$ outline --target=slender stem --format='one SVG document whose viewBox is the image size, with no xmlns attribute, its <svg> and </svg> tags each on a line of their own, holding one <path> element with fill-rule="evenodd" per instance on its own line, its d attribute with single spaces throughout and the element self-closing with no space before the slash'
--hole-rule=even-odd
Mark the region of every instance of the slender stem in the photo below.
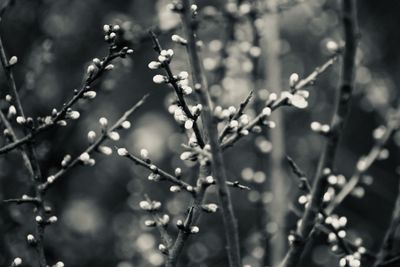
<svg viewBox="0 0 400 267">
<path fill-rule="evenodd" d="M 129 116 L 144 104 L 146 99 L 147 99 L 148 95 L 145 95 L 144 97 L 122 115 L 112 126 L 102 133 L 102 135 L 93 142 L 83 153 L 87 153 L 89 154 L 98 149 L 98 148 L 103 142 L 109 138 L 109 135 L 119 127 L 120 127 L 123 122 L 128 119 Z M 66 166 L 53 175 L 51 181 L 46 181 L 40 185 L 40 191 L 43 192 L 47 190 L 52 184 L 62 176 L 69 170 L 76 165 L 81 162 L 80 157 L 78 156 L 74 159 Z"/>
<path fill-rule="evenodd" d="M 169 65 L 169 63 L 163 63 L 163 67 L 168 77 L 169 83 L 171 84 L 175 91 L 177 98 L 178 96 L 178 101 L 179 105 L 185 113 L 188 118 L 193 120 L 193 130 L 196 136 L 197 141 L 199 145 L 199 146 L 203 148 L 205 144 L 197 121 L 198 118 L 193 115 L 188 106 L 184 97 L 182 90 L 178 84 L 176 78 L 175 78 Z M 163 50 L 154 32 L 151 31 L 149 32 L 154 44 L 154 49 L 159 53 Z"/>
<path fill-rule="evenodd" d="M 400 125 L 399 114 L 400 116 L 400 109 L 399 107 L 395 113 L 393 118 L 389 118 L 388 124 L 386 128 L 383 136 L 378 139 L 371 149 L 367 155 L 360 158 L 358 165 L 355 172 L 350 179 L 325 209 L 325 213 L 331 214 L 337 206 L 339 206 L 343 201 L 353 190 L 358 184 L 363 174 L 366 173 L 373 164 L 378 158 L 381 152 L 388 141 L 398 129 Z"/>
<path fill-rule="evenodd" d="M 10 136 L 11 141 L 14 142 L 17 140 L 17 136 L 13 129 L 12 125 L 10 123 L 3 112 L 0 109 L 0 119 L 3 123 L 5 127 L 8 131 L 8 133 Z M 21 153 L 24 163 L 24 164 L 28 170 L 30 175 L 33 176 L 33 172 L 32 167 L 27 154 L 23 149 L 21 149 Z"/>
<path fill-rule="evenodd" d="M 34 213 L 35 217 L 39 216 L 43 217 L 45 212 L 44 210 L 43 195 L 38 188 L 38 186 L 42 180 L 42 176 L 40 168 L 33 145 L 31 143 L 27 143 L 24 149 L 30 164 L 29 164 L 32 169 L 32 183 L 35 187 L 35 196 L 38 200 Z M 11 67 L 8 65 L 8 61 L 2 41 L 1 34 L 0 37 L 0 58 L 10 90 L 14 100 L 16 107 L 17 111 L 19 115 L 25 118 L 24 112 L 17 89 L 16 83 L 13 74 Z M 39 264 L 40 267 L 46 267 L 47 265 L 44 249 L 43 241 L 44 237 L 44 225 L 36 221 L 35 225 L 36 229 L 37 241 L 35 247 L 37 251 Z M 27 127 L 23 127 L 23 131 L 25 135 L 32 133 Z"/>
<path fill-rule="evenodd" d="M 23 137 L 8 144 L 0 148 L 0 155 L 8 152 L 14 149 L 31 141 L 35 137 L 39 134 L 43 132 L 48 130 L 57 125 L 57 122 L 64 119 L 64 117 L 67 112 L 77 101 L 83 97 L 84 93 L 91 89 L 92 84 L 102 76 L 106 70 L 106 66 L 113 60 L 123 55 L 121 52 L 111 52 L 104 58 L 104 62 L 97 72 L 92 76 L 87 78 L 82 86 L 79 90 L 68 102 L 63 105 L 61 109 L 52 120 L 50 123 L 46 123 L 39 126 L 33 129 Z"/>
<path fill-rule="evenodd" d="M 398 246 L 399 241 L 399 237 L 398 233 L 400 222 L 400 183 L 399 186 L 399 190 L 395 205 L 393 210 L 392 217 L 390 224 L 387 230 L 377 258 L 373 266 L 376 267 L 388 265 L 387 261 L 393 261 L 396 255 L 396 251 L 392 251 L 394 247 Z M 394 264 L 389 266 L 395 266 Z"/>
<path fill-rule="evenodd" d="M 282 264 L 285 267 L 293 267 L 298 265 L 301 256 L 303 252 L 308 238 L 311 232 L 314 227 L 323 202 L 322 200 L 328 186 L 326 178 L 331 173 L 334 166 L 336 152 L 338 145 L 344 126 L 345 120 L 347 116 L 353 87 L 356 48 L 357 44 L 356 7 L 355 0 L 342 0 L 342 20 L 344 28 L 344 32 L 345 44 L 341 78 L 339 89 L 338 102 L 335 108 L 331 124 L 331 133 L 329 136 L 321 155 L 318 168 L 313 183 L 311 195 L 311 199 L 302 217 L 302 222 L 297 229 L 297 240 L 291 246 Z"/>
<path fill-rule="evenodd" d="M 188 38 L 187 50 L 189 55 L 195 87 L 199 97 L 200 101 L 203 106 L 202 119 L 210 143 L 212 156 L 212 172 L 215 177 L 217 183 L 219 200 L 221 205 L 222 214 L 225 228 L 225 233 L 227 241 L 227 250 L 230 267 L 237 267 L 241 266 L 239 239 L 237 224 L 233 209 L 230 193 L 226 184 L 226 176 L 223 157 L 218 138 L 217 120 L 213 115 L 213 108 L 209 94 L 207 82 L 204 74 L 202 64 L 197 49 L 197 39 L 195 31 L 196 25 L 191 12 L 191 0 L 183 0 L 182 22 L 184 30 Z"/>
</svg>

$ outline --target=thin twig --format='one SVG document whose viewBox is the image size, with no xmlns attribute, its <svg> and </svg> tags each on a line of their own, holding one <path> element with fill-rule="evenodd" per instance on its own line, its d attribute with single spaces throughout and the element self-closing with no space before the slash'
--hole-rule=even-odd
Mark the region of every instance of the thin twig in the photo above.
<svg viewBox="0 0 400 267">
<path fill-rule="evenodd" d="M 130 115 L 143 105 L 148 96 L 149 95 L 145 95 L 144 97 L 128 110 L 109 128 L 105 131 L 103 131 L 101 136 L 96 139 L 81 155 L 85 153 L 90 154 L 98 149 L 98 148 L 104 141 L 108 139 L 111 133 L 121 126 L 122 123 L 127 120 Z M 50 181 L 49 179 L 40 185 L 40 190 L 44 192 L 56 181 L 61 177 L 74 166 L 81 162 L 80 156 L 77 157 L 56 173 L 52 175 Z"/>
<path fill-rule="evenodd" d="M 168 77 L 168 80 L 174 89 L 177 97 L 178 97 L 178 103 L 189 119 L 193 120 L 193 130 L 196 136 L 197 141 L 199 145 L 199 146 L 203 148 L 205 144 L 201 133 L 198 124 L 197 120 L 198 118 L 192 114 L 185 100 L 182 90 L 178 84 L 176 79 L 173 74 L 168 62 L 167 64 L 166 62 L 162 64 L 162 65 Z M 159 42 L 154 32 L 150 31 L 150 35 L 153 41 L 155 51 L 159 54 L 162 50 L 161 44 Z"/>
</svg>

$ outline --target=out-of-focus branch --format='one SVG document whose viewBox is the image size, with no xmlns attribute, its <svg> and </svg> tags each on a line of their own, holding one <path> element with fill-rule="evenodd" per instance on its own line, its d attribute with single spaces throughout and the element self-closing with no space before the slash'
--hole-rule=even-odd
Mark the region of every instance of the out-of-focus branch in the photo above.
<svg viewBox="0 0 400 267">
<path fill-rule="evenodd" d="M 390 224 L 387 230 L 381 247 L 376 260 L 373 266 L 376 267 L 391 266 L 395 266 L 394 263 L 400 260 L 398 256 L 396 260 L 396 257 L 399 251 L 393 251 L 394 247 L 398 246 L 399 242 L 399 234 L 398 234 L 400 222 L 400 184 L 399 186 L 399 190 L 395 205 L 393 210 L 392 217 Z M 392 263 L 394 265 L 388 265 Z"/>
<path fill-rule="evenodd" d="M 344 34 L 345 44 L 341 78 L 338 99 L 334 112 L 330 128 L 331 130 L 324 148 L 321 155 L 318 168 L 313 183 L 311 195 L 311 199 L 302 217 L 302 222 L 297 229 L 296 234 L 296 240 L 292 244 L 282 264 L 285 267 L 293 267 L 298 265 L 301 256 L 308 238 L 311 232 L 314 227 L 323 202 L 322 200 L 327 187 L 327 177 L 332 171 L 334 164 L 337 147 L 343 130 L 346 117 L 348 113 L 353 86 L 355 63 L 355 58 L 357 43 L 356 5 L 354 0 L 342 0 L 342 21 L 344 29 Z"/>
<path fill-rule="evenodd" d="M 373 164 L 378 158 L 384 147 L 393 134 L 399 129 L 400 125 L 400 109 L 398 108 L 393 114 L 389 114 L 387 126 L 383 130 L 384 132 L 382 136 L 378 136 L 375 143 L 371 149 L 368 154 L 360 158 L 357 164 L 356 170 L 350 179 L 332 201 L 325 209 L 325 212 L 329 214 L 332 213 L 335 208 L 340 205 L 343 201 L 353 190 L 357 185 L 363 174 L 366 173 Z"/>
</svg>

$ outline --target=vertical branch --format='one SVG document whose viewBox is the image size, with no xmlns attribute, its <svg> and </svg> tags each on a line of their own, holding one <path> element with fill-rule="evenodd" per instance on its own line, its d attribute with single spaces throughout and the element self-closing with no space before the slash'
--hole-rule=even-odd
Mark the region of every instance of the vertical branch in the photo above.
<svg viewBox="0 0 400 267">
<path fill-rule="evenodd" d="M 218 138 L 217 120 L 213 117 L 213 109 L 208 89 L 207 83 L 197 49 L 197 39 L 195 31 L 196 27 L 196 23 L 193 19 L 191 0 L 183 0 L 182 18 L 184 30 L 188 38 L 187 48 L 190 60 L 195 88 L 204 109 L 202 113 L 202 119 L 210 142 L 212 157 L 212 171 L 217 183 L 219 200 L 221 205 L 227 243 L 227 249 L 229 261 L 231 267 L 237 267 L 241 266 L 239 242 L 237 223 L 234 213 L 230 193 L 226 184 L 226 176 L 223 157 L 219 143 Z"/>
<path fill-rule="evenodd" d="M 26 153 L 32 168 L 32 182 L 35 188 L 35 193 L 38 200 L 35 210 L 34 209 L 35 218 L 44 218 L 45 210 L 43 200 L 43 194 L 39 187 L 42 180 L 42 176 L 40 168 L 33 145 L 31 143 L 27 143 L 24 149 Z M 11 93 L 15 103 L 18 114 L 24 118 L 25 118 L 24 112 L 17 89 L 16 83 L 11 68 L 12 66 L 9 65 L 3 44 L 2 39 L 0 34 L 0 58 Z M 36 249 L 38 254 L 40 267 L 46 267 L 47 265 L 44 250 L 43 242 L 45 225 L 37 220 L 36 221 Z M 25 135 L 30 134 L 28 129 L 25 124 L 23 130 Z"/>
<path fill-rule="evenodd" d="M 399 242 L 398 237 L 398 231 L 400 223 L 400 183 L 399 186 L 399 190 L 395 205 L 393 211 L 392 215 L 392 219 L 386 233 L 381 247 L 376 260 L 373 266 L 375 267 L 384 266 L 386 261 L 390 261 L 392 256 L 394 258 L 396 254 L 393 255 L 393 247 L 395 242 Z"/>
<path fill-rule="evenodd" d="M 264 213 L 268 213 L 271 220 L 279 226 L 278 230 L 270 240 L 271 265 L 275 265 L 281 260 L 284 255 L 286 242 L 286 237 L 284 233 L 285 215 L 287 208 L 285 174 L 283 164 L 285 152 L 284 131 L 284 121 L 282 109 L 278 109 L 272 114 L 271 119 L 276 122 L 276 128 L 270 131 L 269 135 L 272 145 L 272 149 L 268 159 L 268 164 L 262 164 L 267 167 L 266 173 L 271 177 L 270 188 L 274 195 L 274 200 L 268 208 L 264 207 Z M 280 44 L 279 15 L 277 11 L 279 0 L 264 1 L 270 11 L 265 14 L 263 20 L 265 27 L 262 43 L 265 52 L 266 70 L 265 76 L 267 87 L 279 95 L 280 88 L 282 87 L 281 80 Z"/>
<path fill-rule="evenodd" d="M 334 164 L 337 147 L 344 127 L 345 120 L 347 116 L 353 87 L 355 63 L 355 58 L 357 43 L 356 7 L 355 0 L 342 0 L 342 21 L 344 29 L 344 34 L 345 44 L 340 85 L 338 99 L 334 110 L 330 128 L 330 133 L 327 137 L 327 141 L 322 152 L 312 188 L 311 199 L 303 215 L 302 220 L 296 232 L 297 235 L 284 259 L 282 266 L 287 267 L 297 266 L 308 238 L 317 221 L 318 214 L 320 211 L 323 197 L 327 187 L 327 177 L 332 171 Z"/>
</svg>

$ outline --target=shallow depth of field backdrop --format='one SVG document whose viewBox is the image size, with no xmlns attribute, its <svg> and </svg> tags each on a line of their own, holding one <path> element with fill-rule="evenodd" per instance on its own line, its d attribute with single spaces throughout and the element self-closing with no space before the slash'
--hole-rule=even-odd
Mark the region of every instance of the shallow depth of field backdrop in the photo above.
<svg viewBox="0 0 400 267">
<path fill-rule="evenodd" d="M 184 138 L 169 112 L 166 96 L 172 92 L 171 88 L 154 84 L 152 80 L 156 72 L 147 68 L 147 64 L 156 57 L 150 38 L 142 38 L 150 26 L 173 27 L 180 21 L 169 15 L 166 6 L 170 1 L 142 0 L 67 0 L 17 0 L 14 6 L 7 10 L 0 23 L 0 29 L 7 54 L 18 56 L 18 65 L 14 70 L 25 111 L 34 117 L 46 114 L 63 103 L 82 82 L 89 61 L 106 53 L 107 49 L 102 28 L 104 24 L 119 24 L 124 31 L 124 42 L 135 50 L 133 55 L 117 62 L 114 70 L 102 79 L 96 101 L 83 107 L 80 119 L 63 128 L 47 132 L 37 138 L 37 150 L 44 176 L 55 172 L 65 154 L 78 155 L 87 145 L 87 131 L 98 128 L 98 119 L 104 115 L 113 121 L 147 92 L 150 96 L 142 108 L 133 115 L 131 130 L 124 131 L 118 144 L 136 153 L 145 147 L 149 152 L 151 159 L 168 171 L 180 166 L 188 174 L 192 165 L 185 165 L 179 158 Z M 147 181 L 148 171 L 114 154 L 110 156 L 96 155 L 96 167 L 77 166 L 54 186 L 47 196 L 59 221 L 46 229 L 45 248 L 49 264 L 61 260 L 68 266 L 126 267 L 163 266 L 163 255 L 158 251 L 159 235 L 156 230 L 143 226 L 147 215 L 137 206 L 146 193 L 153 199 L 161 200 L 173 221 L 182 217 L 189 202 L 188 194 L 172 194 L 166 184 Z M 337 171 L 347 176 L 353 173 L 358 158 L 369 150 L 373 143 L 372 132 L 383 120 L 389 106 L 394 104 L 399 97 L 400 51 L 399 11 L 400 2 L 396 1 L 357 0 L 360 35 L 354 96 L 351 105 L 351 111 L 337 156 Z M 283 230 L 287 234 L 296 227 L 299 193 L 295 177 L 288 166 L 284 179 L 286 185 L 283 192 L 262 191 L 269 178 L 258 164 L 259 153 L 254 153 L 254 142 L 267 151 L 269 144 L 261 137 L 247 136 L 225 153 L 228 178 L 250 187 L 252 191 L 231 189 L 234 207 L 238 221 L 242 256 L 245 263 L 255 267 L 260 267 L 264 258 L 268 258 L 269 250 L 259 233 L 261 225 L 271 237 L 282 225 L 263 221 L 259 202 L 274 202 L 274 194 L 287 196 L 286 224 Z M 341 30 L 338 0 L 305 0 L 279 13 L 282 87 L 287 89 L 291 73 L 296 72 L 303 78 L 330 57 L 325 44 L 331 40 L 341 41 Z M 389 222 L 398 189 L 397 160 L 400 134 L 388 143 L 390 158 L 376 162 L 358 188 L 344 202 L 337 212 L 347 217 L 347 236 L 362 237 L 364 246 L 373 251 L 377 251 Z M 310 122 L 330 120 L 334 93 L 337 87 L 340 64 L 336 63 L 320 76 L 316 85 L 310 89 L 309 107 L 305 109 L 283 108 L 286 151 L 311 178 L 314 174 L 324 138 L 310 131 Z M 36 254 L 25 244 L 26 235 L 33 231 L 31 207 L 0 204 L 0 266 L 6 266 L 16 256 L 24 258 L 24 266 L 36 266 Z M 190 238 L 180 259 L 180 266 L 227 266 L 222 218 L 219 214 L 203 214 L 199 226 L 200 232 Z M 209 75 L 212 96 L 219 99 L 224 106 L 237 105 L 254 86 L 249 79 L 252 67 L 249 59 L 239 53 L 247 48 L 245 43 L 232 50 L 229 60 L 227 77 L 220 84 L 212 84 L 213 75 Z M 14 198 L 26 193 L 27 174 L 18 153 L 0 156 L 0 199 Z M 198 34 L 204 43 L 202 54 L 206 70 L 211 74 L 218 63 L 220 44 L 217 40 L 224 37 L 218 21 L 203 20 Z M 338 266 L 338 259 L 330 251 L 325 234 L 321 234 L 306 251 L 302 266 Z M 159 35 L 163 47 L 176 49 L 172 66 L 175 71 L 188 70 L 186 50 L 173 43 L 170 33 Z M 202 1 L 197 2 L 199 7 L 210 6 L 220 9 L 224 1 Z M 207 201 L 217 202 L 216 194 L 211 189 Z M 186 181 L 195 182 L 195 173 L 185 176 Z M 1 71 L 0 87 L 8 86 Z M 246 28 L 237 33 L 244 43 Z"/>
</svg>

